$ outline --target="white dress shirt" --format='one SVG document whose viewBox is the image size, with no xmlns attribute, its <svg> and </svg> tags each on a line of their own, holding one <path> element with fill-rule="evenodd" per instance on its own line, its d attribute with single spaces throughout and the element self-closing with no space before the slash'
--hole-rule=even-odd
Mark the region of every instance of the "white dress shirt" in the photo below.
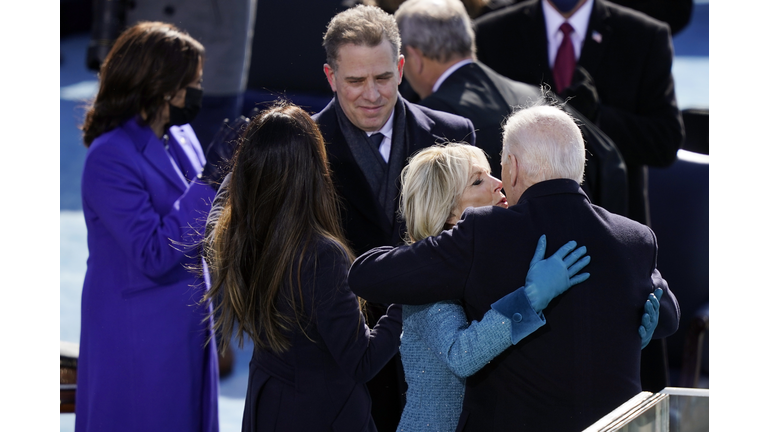
<svg viewBox="0 0 768 432">
<path fill-rule="evenodd" d="M 456 63 L 447 69 L 438 79 L 435 83 L 432 88 L 432 93 L 436 92 L 444 81 L 455 71 L 466 64 L 473 63 L 473 60 L 469 59 L 465 59 Z"/>
</svg>

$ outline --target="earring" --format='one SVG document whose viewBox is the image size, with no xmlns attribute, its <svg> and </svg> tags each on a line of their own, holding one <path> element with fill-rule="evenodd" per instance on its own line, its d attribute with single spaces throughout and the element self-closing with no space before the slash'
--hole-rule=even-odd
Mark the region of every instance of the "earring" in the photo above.
<svg viewBox="0 0 768 432">
<path fill-rule="evenodd" d="M 164 98 L 165 101 L 169 101 L 171 100 L 171 96 L 170 95 L 166 95 Z"/>
</svg>

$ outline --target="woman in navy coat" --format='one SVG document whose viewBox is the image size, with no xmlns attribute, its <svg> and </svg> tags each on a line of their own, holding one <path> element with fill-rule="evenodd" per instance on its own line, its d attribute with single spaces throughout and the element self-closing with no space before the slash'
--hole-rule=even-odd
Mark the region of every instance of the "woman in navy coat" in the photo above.
<svg viewBox="0 0 768 432">
<path fill-rule="evenodd" d="M 217 431 L 218 368 L 208 309 L 200 305 L 206 283 L 187 268 L 198 264 L 189 246 L 200 242 L 199 233 L 216 190 L 211 187 L 221 176 L 218 166 L 222 152 L 207 160 L 189 123 L 199 107 L 204 46 L 169 23 L 141 23 L 125 31 L 116 42 L 100 71 L 100 89 L 86 116 L 82 131 L 88 151 L 82 178 L 82 201 L 88 236 L 89 257 L 82 295 L 81 327 L 76 406 L 76 431 Z M 217 152 L 227 147 L 214 143 Z"/>
<path fill-rule="evenodd" d="M 365 383 L 373 377 L 397 351 L 401 329 L 401 306 L 392 304 L 372 329 L 367 326 L 357 298 L 347 287 L 347 271 L 352 261 L 351 253 L 342 236 L 337 200 L 329 172 L 324 142 L 316 125 L 305 111 L 291 104 L 283 103 L 267 110 L 251 121 L 235 156 L 231 176 L 222 187 L 222 208 L 212 210 L 213 227 L 205 249 L 211 266 L 212 286 L 206 297 L 214 302 L 219 312 L 216 328 L 221 331 L 224 344 L 234 332 L 241 339 L 246 335 L 254 341 L 242 431 L 376 431 L 371 415 L 371 400 Z"/>
</svg>

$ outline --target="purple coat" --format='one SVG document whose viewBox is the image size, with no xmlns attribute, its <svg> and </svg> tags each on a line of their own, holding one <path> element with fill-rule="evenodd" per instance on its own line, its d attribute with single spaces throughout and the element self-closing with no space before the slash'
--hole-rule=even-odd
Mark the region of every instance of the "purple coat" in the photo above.
<svg viewBox="0 0 768 432">
<path fill-rule="evenodd" d="M 214 342 L 205 345 L 211 335 L 210 324 L 204 322 L 208 309 L 198 305 L 206 287 L 205 282 L 185 267 L 198 263 L 197 251 L 184 247 L 200 240 L 194 229 L 202 226 L 215 192 L 210 186 L 194 182 L 188 185 L 181 175 L 182 171 L 193 177 L 202 169 L 206 159 L 190 125 L 171 127 L 168 153 L 149 127 L 142 127 L 133 119 L 97 138 L 89 148 L 82 178 L 82 201 L 88 236 L 89 257 L 82 295 L 81 327 L 76 406 L 76 431 L 218 431 L 218 367 Z M 175 151 L 180 171 L 168 155 Z"/>
</svg>

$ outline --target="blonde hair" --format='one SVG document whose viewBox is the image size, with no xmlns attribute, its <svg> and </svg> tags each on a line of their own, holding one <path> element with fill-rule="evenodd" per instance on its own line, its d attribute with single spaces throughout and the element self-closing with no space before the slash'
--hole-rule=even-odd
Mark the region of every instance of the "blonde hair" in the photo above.
<svg viewBox="0 0 768 432">
<path fill-rule="evenodd" d="M 411 243 L 440 233 L 449 219 L 461 216 L 453 214 L 465 189 L 469 183 L 473 165 L 478 165 L 490 171 L 487 155 L 480 148 L 461 143 L 451 143 L 443 145 L 435 145 L 421 150 L 411 157 L 408 164 L 401 173 L 402 192 L 400 206 L 400 213 L 405 222 Z"/>
</svg>

